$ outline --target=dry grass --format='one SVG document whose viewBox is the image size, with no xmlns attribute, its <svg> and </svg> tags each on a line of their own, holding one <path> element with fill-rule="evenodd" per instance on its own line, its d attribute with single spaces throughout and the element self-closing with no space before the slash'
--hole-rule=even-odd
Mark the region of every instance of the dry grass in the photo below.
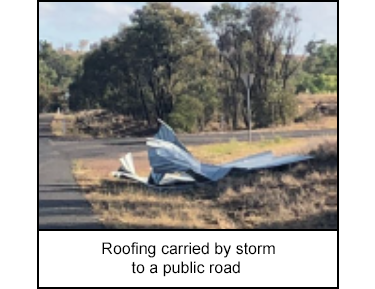
<svg viewBox="0 0 375 289">
<path fill-rule="evenodd" d="M 234 224 L 230 220 L 219 208 L 212 207 L 208 210 L 211 205 L 210 201 L 198 198 L 196 199 L 180 194 L 155 193 L 137 185 L 133 185 L 125 181 L 114 181 L 107 178 L 104 179 L 94 171 L 90 170 L 82 161 L 77 161 L 74 166 L 74 173 L 77 181 L 86 193 L 86 197 L 91 203 L 95 213 L 99 215 L 103 223 L 110 228 L 209 228 L 213 229 L 218 228 L 234 228 Z"/>
<path fill-rule="evenodd" d="M 157 128 L 148 128 L 144 121 L 135 121 L 128 117 L 103 110 L 91 110 L 63 115 L 56 115 L 52 125 L 53 133 L 57 136 L 63 136 L 63 121 L 65 118 L 67 127 L 65 136 L 79 138 L 98 138 L 98 139 L 111 137 L 143 136 L 155 133 Z"/>
<path fill-rule="evenodd" d="M 321 229 L 336 228 L 337 224 L 337 170 L 333 167 L 319 168 L 319 163 L 315 162 L 313 164 L 307 165 L 300 165 L 287 171 L 257 174 L 247 179 L 243 178 L 231 179 L 226 180 L 230 184 L 224 184 L 221 190 L 223 193 L 219 198 L 219 203 L 223 209 L 227 210 L 228 214 L 234 219 L 235 223 L 240 224 L 242 228 L 302 228 L 313 229 L 317 228 Z"/>
<path fill-rule="evenodd" d="M 326 94 L 310 95 L 302 94 L 297 97 L 299 115 L 303 115 L 304 114 L 308 111 L 313 109 L 319 104 L 333 104 L 337 105 L 338 102 L 338 98 L 337 94 Z"/>
<path fill-rule="evenodd" d="M 151 228 L 194 229 L 198 228 L 217 229 L 262 228 L 284 228 L 331 229 L 337 227 L 337 143 L 334 139 L 326 140 L 310 139 L 301 144 L 282 140 L 284 148 L 275 146 L 274 150 L 277 154 L 282 154 L 289 150 L 300 151 L 309 151 L 316 156 L 315 160 L 308 163 L 289 168 L 282 171 L 262 172 L 249 175 L 228 177 L 216 184 L 199 188 L 193 191 L 177 192 L 156 192 L 135 184 L 125 181 L 117 181 L 110 178 L 108 173 L 119 168 L 116 162 L 103 160 L 79 161 L 74 164 L 74 173 L 78 182 L 85 191 L 87 198 L 105 225 L 110 228 Z M 206 155 L 210 150 L 208 146 L 204 146 L 201 150 L 196 148 L 195 153 L 203 150 L 202 156 L 215 162 L 222 162 L 214 155 Z M 234 155 L 218 146 L 216 153 L 225 155 L 234 159 Z M 237 148 L 244 144 L 232 142 L 231 146 Z"/>
<path fill-rule="evenodd" d="M 338 98 L 337 92 L 332 94 L 317 94 L 313 95 L 307 94 L 302 94 L 298 95 L 297 100 L 298 98 L 298 104 L 312 107 L 320 102 L 336 102 L 337 104 Z"/>
<path fill-rule="evenodd" d="M 222 164 L 231 161 L 235 159 L 241 158 L 251 154 L 255 154 L 263 152 L 267 150 L 277 151 L 286 150 L 289 148 L 296 148 L 297 146 L 305 144 L 307 140 L 301 139 L 284 139 L 277 137 L 275 139 L 258 142 L 255 142 L 250 144 L 246 142 L 239 142 L 235 139 L 233 139 L 227 143 L 213 144 L 198 146 L 189 147 L 190 152 L 198 159 L 204 162 L 215 164 Z"/>
<path fill-rule="evenodd" d="M 54 136 L 77 136 L 84 137 L 84 135 L 80 135 L 75 126 L 75 121 L 76 117 L 73 115 L 59 114 L 55 114 L 54 119 L 52 122 L 51 126 L 52 132 Z M 64 124 L 65 126 L 65 133 L 64 130 Z"/>
<path fill-rule="evenodd" d="M 63 127 L 64 115 L 60 114 L 55 114 L 54 116 L 54 120 L 52 122 L 51 127 L 53 135 L 58 136 L 62 136 L 63 134 Z"/>
<path fill-rule="evenodd" d="M 145 122 L 141 121 L 135 121 L 128 117 L 102 110 L 91 110 L 63 116 L 57 115 L 52 126 L 55 136 L 62 136 L 62 123 L 61 118 L 65 117 L 67 124 L 66 136 L 89 138 L 98 138 L 136 136 L 152 136 L 157 130 L 156 126 L 149 128 Z M 257 130 L 259 132 L 275 132 L 275 133 L 294 130 L 307 130 L 330 129 L 337 129 L 337 117 L 323 117 L 307 121 L 300 123 L 294 123 L 290 125 Z M 308 111 L 313 109 L 319 102 L 330 102 L 337 103 L 337 94 L 325 95 L 298 95 L 298 117 L 302 116 Z M 206 127 L 205 132 L 214 132 L 221 131 L 219 122 L 212 122 Z M 241 129 L 246 129 L 243 123 Z"/>
<path fill-rule="evenodd" d="M 337 129 L 338 125 L 338 118 L 336 117 L 322 117 L 315 120 L 306 121 L 298 123 L 297 122 L 286 126 L 282 126 L 271 128 L 256 130 L 259 132 L 271 132 L 278 133 L 283 132 L 294 131 L 299 130 L 297 131 L 314 130 L 335 129 Z"/>
</svg>

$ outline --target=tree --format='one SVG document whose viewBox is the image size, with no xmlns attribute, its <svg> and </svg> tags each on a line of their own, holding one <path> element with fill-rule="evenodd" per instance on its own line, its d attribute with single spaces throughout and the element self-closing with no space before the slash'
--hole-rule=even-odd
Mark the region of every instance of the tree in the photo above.
<svg viewBox="0 0 375 289">
<path fill-rule="evenodd" d="M 263 4 L 254 4 L 249 7 L 246 16 L 246 22 L 248 29 L 248 38 L 251 43 L 251 48 L 248 58 L 252 72 L 253 70 L 256 76 L 253 88 L 253 110 L 255 121 L 257 127 L 266 127 L 275 122 L 286 124 L 294 119 L 296 108 L 294 93 L 294 84 L 292 81 L 301 63 L 295 60 L 295 48 L 298 32 L 298 25 L 301 20 L 298 15 L 295 8 L 286 8 L 284 5 L 274 2 Z"/>
<path fill-rule="evenodd" d="M 205 117 L 199 116 L 194 123 L 194 127 L 202 127 L 208 122 L 215 111 L 216 67 L 216 50 L 203 29 L 203 23 L 199 17 L 172 6 L 170 3 L 155 2 L 146 5 L 131 16 L 131 25 L 122 27 L 118 34 L 112 38 L 102 42 L 98 48 L 85 56 L 83 67 L 83 73 L 71 86 L 71 107 L 77 109 L 83 108 L 87 101 L 104 108 L 130 116 L 136 119 L 146 120 L 151 127 L 157 118 L 168 120 L 173 111 L 175 119 L 177 114 L 183 114 L 187 111 L 179 111 L 183 103 L 196 103 L 200 102 L 205 112 Z M 178 101 L 181 97 L 185 101 Z"/>
<path fill-rule="evenodd" d="M 246 41 L 244 33 L 244 11 L 228 3 L 223 3 L 223 4 L 213 6 L 212 10 L 208 13 L 205 16 L 206 21 L 210 24 L 217 36 L 217 44 L 220 54 L 220 58 L 222 73 L 219 75 L 223 82 L 223 86 L 222 88 L 224 92 L 223 103 L 223 107 L 226 108 L 224 112 L 227 119 L 231 119 L 233 129 L 237 129 L 239 124 L 240 108 L 242 105 L 244 87 L 241 76 L 243 72 L 247 70 L 245 57 Z"/>
<path fill-rule="evenodd" d="M 293 119 L 296 107 L 295 96 L 297 76 L 302 60 L 296 57 L 294 51 L 298 28 L 299 18 L 295 10 L 273 2 L 249 4 L 245 9 L 226 3 L 213 6 L 212 10 L 204 17 L 216 35 L 216 48 L 210 38 L 213 34 L 208 32 L 200 16 L 182 10 L 167 2 L 151 2 L 134 12 L 130 19 L 130 24 L 122 27 L 116 35 L 103 41 L 84 56 L 82 70 L 78 69 L 73 82 L 70 86 L 71 95 L 70 102 L 71 108 L 78 110 L 98 107 L 129 116 L 136 120 L 144 121 L 152 126 L 157 118 L 169 121 L 177 128 L 187 131 L 202 130 L 211 121 L 223 115 L 225 120 L 231 123 L 232 129 L 239 129 L 244 123 L 248 126 L 246 109 L 247 105 L 246 89 L 241 77 L 244 72 L 252 71 L 256 76 L 252 90 L 252 101 L 253 121 L 256 127 L 266 127 L 276 123 L 285 124 Z M 65 83 L 58 72 L 59 83 Z"/>
<path fill-rule="evenodd" d="M 337 45 L 328 44 L 324 39 L 320 41 L 312 41 L 307 44 L 306 49 L 308 56 L 303 65 L 303 71 L 301 74 L 299 83 L 297 88 L 297 92 L 305 92 L 307 91 L 311 93 L 332 92 L 337 91 L 337 68 L 338 66 Z"/>
<path fill-rule="evenodd" d="M 310 41 L 306 47 L 306 51 L 308 52 L 309 56 L 305 62 L 303 67 L 306 72 L 310 74 L 316 75 L 318 74 L 337 75 L 338 56 L 337 53 L 337 44 L 331 45 L 333 44 L 328 44 L 324 39 L 320 41 Z"/>
<path fill-rule="evenodd" d="M 66 55 L 65 53 L 56 51 L 49 42 L 39 41 L 38 62 L 39 77 L 38 80 L 39 91 L 38 96 L 38 112 L 49 111 L 61 106 L 62 97 L 68 89 L 79 69 L 81 60 L 79 56 L 71 55 Z"/>
<path fill-rule="evenodd" d="M 275 122 L 287 123 L 293 119 L 295 110 L 294 85 L 292 81 L 299 67 L 300 63 L 295 60 L 294 51 L 300 19 L 294 8 L 288 8 L 275 2 L 250 4 L 246 9 L 237 8 L 231 4 L 226 3 L 214 6 L 210 12 L 206 15 L 206 19 L 218 34 L 218 47 L 232 70 L 229 74 L 226 67 L 222 66 L 222 75 L 229 80 L 230 85 L 226 89 L 228 95 L 231 95 L 233 101 L 225 104 L 232 107 L 233 127 L 236 128 L 238 104 L 241 108 L 242 115 L 247 126 L 249 125 L 246 120 L 246 98 L 245 88 L 241 80 L 241 74 L 249 71 L 255 74 L 255 82 L 252 88 L 252 102 L 253 118 L 256 127 L 266 127 Z M 241 99 L 236 95 L 241 94 Z"/>
</svg>

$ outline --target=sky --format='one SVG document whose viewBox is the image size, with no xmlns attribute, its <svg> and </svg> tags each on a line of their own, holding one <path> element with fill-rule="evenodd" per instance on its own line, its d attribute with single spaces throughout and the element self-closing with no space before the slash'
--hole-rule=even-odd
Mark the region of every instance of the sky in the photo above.
<svg viewBox="0 0 375 289">
<path fill-rule="evenodd" d="M 76 49 L 79 41 L 83 39 L 88 40 L 92 43 L 96 42 L 105 37 L 109 37 L 117 33 L 121 24 L 129 23 L 129 17 L 133 11 L 143 6 L 146 2 L 39 2 L 39 39 L 46 40 L 53 43 L 54 47 L 61 47 L 67 43 L 72 43 Z M 298 49 L 302 51 L 304 46 L 311 40 L 318 40 L 325 39 L 330 43 L 337 43 L 337 2 L 281 2 L 288 6 L 296 6 L 301 16 L 302 20 L 300 27 L 301 33 L 299 38 Z M 211 6 L 222 2 L 171 2 L 175 5 L 185 10 L 203 15 L 210 10 Z"/>
</svg>

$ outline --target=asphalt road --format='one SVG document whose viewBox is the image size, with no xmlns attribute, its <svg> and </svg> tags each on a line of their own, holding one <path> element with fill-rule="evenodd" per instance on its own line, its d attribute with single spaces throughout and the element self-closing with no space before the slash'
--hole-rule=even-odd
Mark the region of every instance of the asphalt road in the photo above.
<svg viewBox="0 0 375 289">
<path fill-rule="evenodd" d="M 103 227 L 93 214 L 89 204 L 81 193 L 73 178 L 71 171 L 71 161 L 67 155 L 60 151 L 55 149 L 51 139 L 52 137 L 49 129 L 52 118 L 47 116 L 43 116 L 39 118 L 39 138 L 38 167 L 39 171 L 38 176 L 39 191 L 38 195 L 39 207 L 39 229 L 99 229 Z"/>
<path fill-rule="evenodd" d="M 116 159 L 128 152 L 134 152 L 146 150 L 145 142 L 145 138 L 106 139 L 104 140 L 74 140 L 55 138 L 51 135 L 50 124 L 52 120 L 52 116 L 42 115 L 39 118 L 39 153 L 38 157 L 39 163 L 39 229 L 92 229 L 103 228 L 92 212 L 89 204 L 85 199 L 76 183 L 71 173 L 71 168 L 72 160 L 76 159 L 93 158 L 112 158 Z M 247 140 L 247 131 L 242 132 L 224 133 L 216 133 L 192 135 L 184 135 L 178 136 L 185 145 L 196 145 L 228 141 L 233 138 L 242 141 Z M 295 131 L 277 133 L 276 135 L 285 138 L 303 138 L 315 136 L 320 136 L 337 135 L 337 129 L 331 130 Z M 252 137 L 254 141 L 274 138 L 275 134 L 254 132 Z"/>
</svg>

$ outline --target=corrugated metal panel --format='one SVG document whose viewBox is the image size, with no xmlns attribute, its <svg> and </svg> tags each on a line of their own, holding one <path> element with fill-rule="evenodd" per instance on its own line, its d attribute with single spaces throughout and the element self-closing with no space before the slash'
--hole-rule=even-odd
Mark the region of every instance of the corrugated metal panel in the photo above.
<svg viewBox="0 0 375 289">
<path fill-rule="evenodd" d="M 156 185 L 165 185 L 194 182 L 196 180 L 212 181 L 216 182 L 228 175 L 233 170 L 241 170 L 245 172 L 263 169 L 269 169 L 296 163 L 312 159 L 310 156 L 305 156 L 293 155 L 281 157 L 275 157 L 271 152 L 267 152 L 250 156 L 224 164 L 220 166 L 207 164 L 203 164 L 194 158 L 182 143 L 178 139 L 174 132 L 168 125 L 160 120 L 161 125 L 159 130 L 155 137 L 147 140 L 148 152 L 149 159 L 152 171 L 148 180 L 147 184 L 151 186 Z M 126 177 L 145 183 L 146 181 L 138 176 L 135 171 L 131 155 L 127 155 L 125 158 L 121 159 L 122 165 L 122 170 L 116 174 Z M 186 175 L 175 175 L 183 173 Z"/>
<path fill-rule="evenodd" d="M 175 133 L 172 128 L 162 121 L 163 120 L 158 119 L 158 121 L 161 125 L 158 132 L 154 137 L 156 139 L 162 140 L 167 142 L 172 143 L 190 154 L 186 148 L 178 139 Z"/>
</svg>

